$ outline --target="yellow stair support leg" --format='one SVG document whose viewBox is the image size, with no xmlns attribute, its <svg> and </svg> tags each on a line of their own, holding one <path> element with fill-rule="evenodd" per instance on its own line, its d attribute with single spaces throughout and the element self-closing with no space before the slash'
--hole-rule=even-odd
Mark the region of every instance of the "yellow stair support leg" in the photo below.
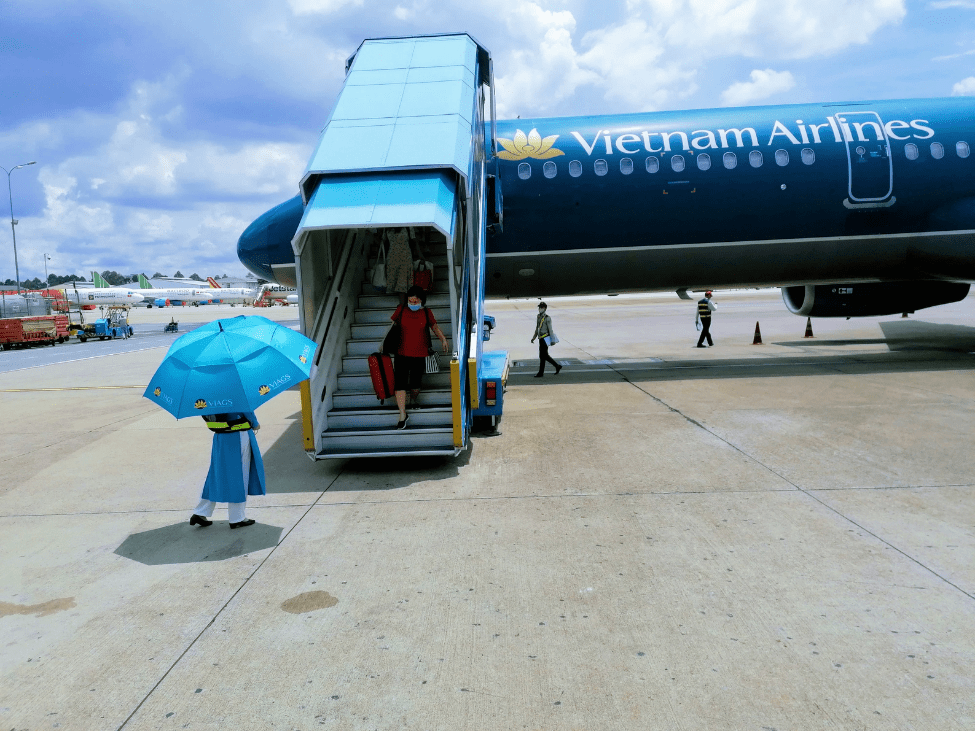
<svg viewBox="0 0 975 731">
<path fill-rule="evenodd" d="M 478 375 L 477 362 L 476 358 L 469 358 L 468 365 L 470 403 L 473 410 L 479 408 L 479 394 Z"/>
<path fill-rule="evenodd" d="M 460 365 L 459 359 L 455 358 L 450 361 L 450 371 L 453 431 L 453 436 L 454 446 L 458 448 L 463 447 L 462 411 L 460 387 L 461 382 L 459 369 Z"/>
<path fill-rule="evenodd" d="M 302 421 L 302 427 L 304 450 L 307 452 L 313 452 L 315 448 L 312 421 L 312 404 L 310 388 L 310 381 L 306 380 L 300 383 L 300 390 Z"/>
</svg>

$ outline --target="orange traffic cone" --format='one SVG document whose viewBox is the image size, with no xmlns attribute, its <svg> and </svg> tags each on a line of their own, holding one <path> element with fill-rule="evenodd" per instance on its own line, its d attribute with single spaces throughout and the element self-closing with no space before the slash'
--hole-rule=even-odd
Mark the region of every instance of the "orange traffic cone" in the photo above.
<svg viewBox="0 0 975 731">
<path fill-rule="evenodd" d="M 815 337 L 812 330 L 811 323 L 811 318 L 807 316 L 807 323 L 804 338 L 813 338 Z"/>
<path fill-rule="evenodd" d="M 758 344 L 763 344 L 762 341 L 759 324 L 760 323 L 756 322 L 755 335 L 754 333 L 753 345 Z"/>
</svg>

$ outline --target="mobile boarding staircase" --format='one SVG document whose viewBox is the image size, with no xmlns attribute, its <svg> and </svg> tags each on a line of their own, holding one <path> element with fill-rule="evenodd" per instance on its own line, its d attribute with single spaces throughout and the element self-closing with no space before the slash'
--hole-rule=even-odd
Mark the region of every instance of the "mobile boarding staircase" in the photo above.
<svg viewBox="0 0 975 731">
<path fill-rule="evenodd" d="M 492 67 L 489 53 L 466 34 L 366 40 L 346 64 L 346 81 L 300 185 L 306 209 L 293 240 L 302 332 L 317 342 L 311 379 L 302 384 L 303 439 L 306 452 L 314 459 L 416 455 L 457 455 L 467 446 L 474 416 L 500 417 L 508 354 L 482 352 L 486 226 L 500 224 L 500 190 L 489 172 L 496 172 Z M 407 429 L 395 430 L 398 412 L 393 398 L 381 405 L 372 388 L 367 359 L 380 345 L 399 299 L 378 290 L 367 281 L 386 228 L 410 227 L 419 248 L 434 265 L 434 286 L 427 301 L 448 341 L 450 353 L 441 356 L 441 373 L 425 375 L 418 408 L 411 410 Z M 485 107 L 490 115 L 491 142 L 485 143 Z M 487 206 L 488 181 L 492 177 L 492 204 Z"/>
</svg>

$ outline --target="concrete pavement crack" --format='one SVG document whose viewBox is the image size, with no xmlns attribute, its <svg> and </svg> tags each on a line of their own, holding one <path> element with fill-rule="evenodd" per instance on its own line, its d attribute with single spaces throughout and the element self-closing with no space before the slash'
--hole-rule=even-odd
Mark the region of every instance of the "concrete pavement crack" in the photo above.
<svg viewBox="0 0 975 731">
<path fill-rule="evenodd" d="M 918 559 L 827 503 L 808 490 L 801 487 L 738 446 L 666 402 L 631 380 L 622 372 L 608 364 L 609 369 L 615 372 L 623 381 L 696 427 L 702 430 L 793 487 L 794 489 L 891 549 L 971 600 L 975 601 L 975 596 Z M 573 346 L 593 358 L 593 354 L 578 346 Z"/>
<path fill-rule="evenodd" d="M 243 589 L 260 570 L 275 552 L 287 539 L 294 530 L 304 519 L 318 503 L 324 495 L 344 473 L 344 465 L 328 485 L 285 534 L 226 601 L 197 635 L 184 649 L 118 728 L 117 731 L 122 731 L 140 710 L 144 704 L 158 688 L 189 651 L 212 626 Z"/>
</svg>

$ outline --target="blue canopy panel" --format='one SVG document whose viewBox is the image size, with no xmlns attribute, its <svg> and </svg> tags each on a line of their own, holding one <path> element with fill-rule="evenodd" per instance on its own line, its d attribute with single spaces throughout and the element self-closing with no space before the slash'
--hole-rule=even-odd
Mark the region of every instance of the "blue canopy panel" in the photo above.
<svg viewBox="0 0 975 731">
<path fill-rule="evenodd" d="M 318 229 L 378 228 L 408 226 L 432 226 L 445 235 L 449 244 L 453 240 L 455 216 L 456 185 L 454 173 L 446 171 L 429 170 L 422 171 L 328 177 L 321 180 L 308 205 L 297 232 Z"/>
<path fill-rule="evenodd" d="M 301 190 L 305 202 L 312 197 L 318 180 L 327 175 L 371 171 L 431 169 L 452 169 L 459 175 L 464 189 L 471 174 L 474 150 L 474 135 L 484 133 L 474 129 L 477 119 L 478 85 L 489 71 L 489 55 L 469 35 L 453 35 L 364 41 L 350 62 L 346 81 L 302 179 Z"/>
</svg>

